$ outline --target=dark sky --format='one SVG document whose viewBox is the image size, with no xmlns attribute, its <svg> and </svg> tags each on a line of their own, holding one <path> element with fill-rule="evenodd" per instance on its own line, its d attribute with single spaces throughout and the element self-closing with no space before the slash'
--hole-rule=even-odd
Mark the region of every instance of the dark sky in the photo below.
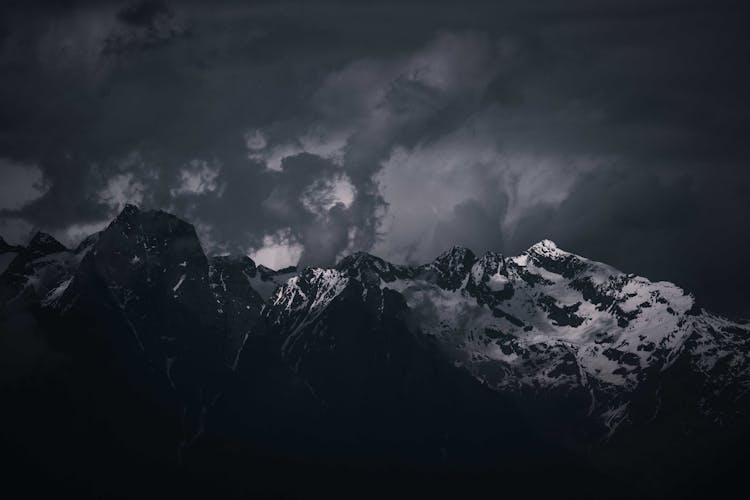
<svg viewBox="0 0 750 500">
<path fill-rule="evenodd" d="M 563 248 L 654 280 L 670 280 L 694 292 L 707 307 L 729 315 L 750 317 L 750 223 L 750 68 L 747 2 L 632 0 L 602 0 L 459 2 L 79 2 L 4 2 L 0 15 L 0 232 L 8 241 L 22 241 L 36 228 L 50 231 L 69 245 L 101 227 L 127 202 L 171 211 L 194 222 L 209 252 L 244 252 L 273 267 L 297 262 L 325 265 L 354 250 L 368 250 L 395 262 L 425 262 L 453 244 L 516 254 L 543 237 L 553 239 Z"/>
</svg>

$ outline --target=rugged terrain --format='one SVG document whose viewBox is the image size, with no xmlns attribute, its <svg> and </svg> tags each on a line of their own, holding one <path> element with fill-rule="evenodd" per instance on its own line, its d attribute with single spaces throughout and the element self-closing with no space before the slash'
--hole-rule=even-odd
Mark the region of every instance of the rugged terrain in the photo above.
<svg viewBox="0 0 750 500">
<path fill-rule="evenodd" d="M 8 410 L 3 417 L 3 435 L 21 477 L 40 475 L 49 484 L 103 496 L 144 496 L 144 484 L 156 484 L 145 496 L 206 491 L 234 495 L 318 492 L 349 494 L 359 481 L 374 483 L 363 495 L 392 491 L 440 494 L 478 492 L 497 484 L 509 492 L 527 489 L 540 477 L 546 478 L 532 492 L 554 491 L 561 496 L 597 496 L 605 486 L 610 496 L 683 494 L 730 484 L 746 442 L 750 380 L 750 327 L 704 311 L 690 294 L 671 283 L 652 281 L 564 251 L 546 239 L 516 257 L 490 253 L 480 256 L 458 246 L 421 266 L 399 266 L 362 252 L 347 257 L 331 268 L 269 270 L 245 256 L 206 256 L 192 226 L 170 214 L 128 206 L 104 229 L 70 250 L 41 232 L 22 248 L 0 243 L 0 345 L 0 382 Z"/>
</svg>

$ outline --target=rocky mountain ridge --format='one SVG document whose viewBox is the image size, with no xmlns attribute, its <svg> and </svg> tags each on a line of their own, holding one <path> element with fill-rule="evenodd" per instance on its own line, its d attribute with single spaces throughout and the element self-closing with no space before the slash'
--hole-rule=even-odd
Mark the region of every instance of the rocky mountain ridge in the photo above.
<svg viewBox="0 0 750 500">
<path fill-rule="evenodd" d="M 129 451 L 182 461 L 217 442 L 247 441 L 253 450 L 319 457 L 321 441 L 337 459 L 353 454 L 424 463 L 496 463 L 508 468 L 542 464 L 541 456 L 562 457 L 571 450 L 620 450 L 635 441 L 660 451 L 689 436 L 731 435 L 746 428 L 750 382 L 750 328 L 701 309 L 692 296 L 671 283 L 651 281 L 565 251 L 547 239 L 512 257 L 492 252 L 478 257 L 470 249 L 455 247 L 420 267 L 395 265 L 363 252 L 347 256 L 331 268 L 269 270 L 245 256 L 206 257 L 193 226 L 169 214 L 128 206 L 104 229 L 71 250 L 41 232 L 25 247 L 7 248 L 13 256 L 0 278 L 0 321 L 9 359 L 22 350 L 28 366 L 3 374 L 10 387 L 40 371 L 64 374 L 64 391 L 122 435 Z M 30 336 L 36 339 L 33 349 L 25 343 Z M 549 471 L 563 469 L 545 462 Z"/>
</svg>

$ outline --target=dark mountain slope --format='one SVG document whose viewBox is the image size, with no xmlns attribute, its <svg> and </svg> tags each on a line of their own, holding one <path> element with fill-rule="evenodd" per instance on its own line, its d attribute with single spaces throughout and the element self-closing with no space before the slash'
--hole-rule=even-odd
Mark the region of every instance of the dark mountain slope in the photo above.
<svg viewBox="0 0 750 500">
<path fill-rule="evenodd" d="M 206 257 L 193 227 L 168 213 L 127 206 L 109 226 L 71 251 L 41 233 L 25 248 L 10 248 L 14 258 L 0 278 L 3 360 L 1 436 L 15 478 L 55 491 L 103 497 L 384 496 L 464 496 L 482 493 L 537 497 L 660 497 L 701 492 L 735 485 L 747 442 L 750 335 L 747 327 L 700 309 L 691 296 L 670 283 L 650 281 L 564 251 L 546 240 L 511 258 L 493 252 L 480 257 L 458 246 L 421 267 L 398 266 L 361 252 L 345 258 L 333 268 L 272 271 L 243 256 Z"/>
</svg>

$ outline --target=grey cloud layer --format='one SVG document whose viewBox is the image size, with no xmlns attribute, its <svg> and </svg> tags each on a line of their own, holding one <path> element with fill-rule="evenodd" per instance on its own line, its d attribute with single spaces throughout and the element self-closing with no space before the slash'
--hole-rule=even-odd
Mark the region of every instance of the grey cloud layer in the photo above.
<svg viewBox="0 0 750 500">
<path fill-rule="evenodd" d="M 34 228 L 46 229 L 70 241 L 98 228 L 127 201 L 171 210 L 194 221 L 206 246 L 217 252 L 246 252 L 325 265 L 352 250 L 370 250 L 395 261 L 426 261 L 453 243 L 515 253 L 541 238 L 552 238 L 565 248 L 653 278 L 672 280 L 692 290 L 713 309 L 750 317 L 750 294 L 743 285 L 750 277 L 742 250 L 750 238 L 745 218 L 750 204 L 748 68 L 741 2 L 597 2 L 578 0 L 469 5 L 447 2 L 382 4 L 310 2 L 304 4 L 160 2 L 43 4 L 3 8 L 0 24 L 0 168 L 3 178 L 0 229 L 10 240 L 21 239 Z"/>
</svg>

